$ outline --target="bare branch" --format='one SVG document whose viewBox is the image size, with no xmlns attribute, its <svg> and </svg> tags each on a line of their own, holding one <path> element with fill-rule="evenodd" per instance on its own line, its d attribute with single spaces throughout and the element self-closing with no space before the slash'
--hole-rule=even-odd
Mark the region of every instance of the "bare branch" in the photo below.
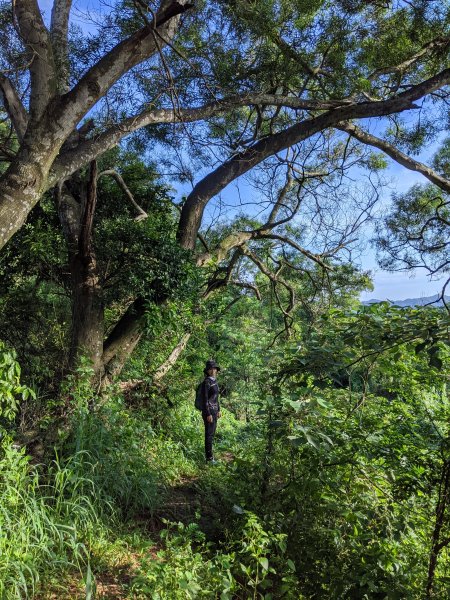
<svg viewBox="0 0 450 600">
<path fill-rule="evenodd" d="M 255 238 L 266 239 L 271 239 L 278 240 L 289 245 L 308 258 L 315 262 L 325 270 L 331 271 L 334 269 L 329 265 L 325 264 L 321 259 L 321 255 L 314 254 L 298 245 L 295 241 L 285 236 L 279 235 L 272 233 L 261 232 L 255 236 Z"/>
<path fill-rule="evenodd" d="M 186 332 L 172 351 L 169 356 L 164 362 L 155 372 L 153 376 L 153 383 L 158 383 L 167 373 L 173 366 L 176 362 L 182 352 L 183 352 L 187 345 L 191 336 L 191 332 Z"/>
<path fill-rule="evenodd" d="M 411 158 L 399 150 L 389 143 L 369 133 L 350 123 L 339 123 L 336 128 L 344 131 L 364 144 L 373 146 L 378 148 L 400 164 L 410 170 L 415 171 L 420 173 L 430 181 L 444 191 L 450 194 L 450 181 L 426 165 Z"/>
<path fill-rule="evenodd" d="M 136 202 L 133 195 L 127 186 L 125 182 L 121 176 L 117 171 L 113 170 L 106 170 L 101 172 L 98 176 L 98 178 L 105 176 L 110 176 L 114 178 L 134 207 L 135 207 L 139 214 L 134 220 L 139 221 L 146 219 L 148 215 Z"/>
<path fill-rule="evenodd" d="M 290 316 L 291 313 L 295 306 L 295 293 L 293 287 L 277 274 L 272 271 L 252 252 L 244 245 L 241 249 L 241 253 L 248 257 L 271 282 L 275 284 L 279 283 L 289 292 L 289 304 L 285 310 L 282 306 L 280 301 L 279 303 L 280 308 L 282 311 L 284 316 Z"/>
<path fill-rule="evenodd" d="M 291 167 L 289 164 L 286 175 L 286 180 L 284 185 L 281 189 L 278 194 L 277 200 L 272 209 L 266 224 L 271 226 L 274 222 L 281 208 L 285 207 L 284 201 L 288 193 L 292 188 L 294 184 L 294 179 L 291 172 Z"/>
<path fill-rule="evenodd" d="M 235 280 L 230 280 L 230 284 L 244 289 L 248 289 L 254 292 L 255 295 L 260 302 L 262 300 L 262 296 L 260 291 L 258 287 L 255 285 L 247 282 L 243 282 Z"/>
<path fill-rule="evenodd" d="M 227 286 L 231 281 L 233 271 L 239 260 L 242 255 L 242 248 L 238 247 L 232 255 L 228 263 L 225 267 L 219 267 L 207 283 L 206 291 L 202 295 L 202 299 L 206 299 L 217 289 Z"/>
<path fill-rule="evenodd" d="M 57 112 L 64 116 L 64 126 L 69 132 L 73 130 L 86 113 L 102 98 L 115 82 L 131 69 L 155 53 L 158 49 L 155 40 L 154 29 L 160 30 L 161 34 L 170 40 L 175 35 L 181 15 L 193 6 L 187 0 L 163 0 L 160 10 L 156 13 L 155 18 L 150 24 L 143 27 L 128 38 L 117 44 L 111 51 L 106 54 L 85 74 L 71 91 L 64 96 Z"/>
<path fill-rule="evenodd" d="M 209 103 L 197 108 L 183 109 L 179 107 L 175 108 L 148 109 L 134 116 L 127 118 L 91 139 L 82 142 L 75 147 L 62 153 L 54 163 L 51 177 L 53 182 L 63 177 L 67 177 L 85 164 L 87 160 L 92 160 L 109 149 L 115 147 L 123 137 L 145 126 L 167 123 L 184 123 L 201 121 L 239 107 L 254 105 L 265 105 L 278 106 L 295 109 L 324 110 L 350 104 L 345 100 L 340 103 L 336 101 L 319 103 L 305 101 L 294 97 L 263 94 L 247 94 L 243 96 L 233 96 Z"/>
</svg>

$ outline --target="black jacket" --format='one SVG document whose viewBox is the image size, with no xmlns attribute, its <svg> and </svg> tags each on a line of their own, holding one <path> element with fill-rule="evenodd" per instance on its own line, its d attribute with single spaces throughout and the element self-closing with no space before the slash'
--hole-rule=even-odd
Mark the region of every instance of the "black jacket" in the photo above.
<svg viewBox="0 0 450 600">
<path fill-rule="evenodd" d="M 216 379 L 210 376 L 206 376 L 204 380 L 202 386 L 202 414 L 205 416 L 209 416 L 214 413 L 215 415 L 220 411 L 219 396 L 219 388 Z"/>
</svg>

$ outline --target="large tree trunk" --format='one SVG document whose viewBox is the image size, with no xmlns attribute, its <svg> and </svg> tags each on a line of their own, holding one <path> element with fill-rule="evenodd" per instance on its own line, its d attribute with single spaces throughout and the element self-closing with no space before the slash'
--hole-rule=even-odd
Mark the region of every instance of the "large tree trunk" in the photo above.
<svg viewBox="0 0 450 600">
<path fill-rule="evenodd" d="M 103 353 L 104 327 L 104 311 L 102 295 L 102 290 L 97 272 L 95 256 L 91 254 L 88 258 L 77 253 L 71 262 L 72 294 L 72 329 L 71 344 L 70 367 L 75 368 L 82 356 L 87 357 L 91 362 L 96 380 L 102 379 L 104 372 L 104 367 L 102 359 Z"/>
<path fill-rule="evenodd" d="M 45 187 L 47 174 L 45 164 L 46 154 L 44 149 L 40 152 L 22 148 L 21 153 L 0 179 L 0 248 L 4 246 L 7 242 L 25 223 L 29 213 L 39 200 Z"/>
<path fill-rule="evenodd" d="M 72 193 L 67 186 L 58 188 L 58 200 L 60 221 L 68 244 L 72 293 L 72 325 L 70 355 L 69 365 L 71 369 L 75 369 L 82 357 L 88 358 L 94 371 L 94 380 L 100 382 L 104 373 L 103 361 L 104 319 L 103 292 L 100 281 L 95 253 L 92 242 L 92 230 L 97 198 L 97 166 L 95 160 L 91 165 L 89 182 L 86 189 L 85 184 L 78 181 L 74 177 L 71 183 Z M 78 201 L 75 196 L 79 196 Z"/>
</svg>

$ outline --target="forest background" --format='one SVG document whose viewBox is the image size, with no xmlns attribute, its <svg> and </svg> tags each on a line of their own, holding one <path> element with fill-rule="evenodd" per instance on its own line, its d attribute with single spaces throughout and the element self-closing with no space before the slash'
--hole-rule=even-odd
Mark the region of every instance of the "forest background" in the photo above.
<svg viewBox="0 0 450 600">
<path fill-rule="evenodd" d="M 55 0 L 45 13 L 35 0 L 0 4 L 0 334 L 0 596 L 7 598 L 297 598 L 450 598 L 450 544 L 449 317 L 444 288 L 449 268 L 450 180 L 449 101 L 449 2 L 429 0 L 311 0 L 118 2 L 90 12 L 91 26 L 80 28 L 80 14 L 69 0 Z M 371 287 L 370 275 L 359 268 L 359 255 L 369 227 L 381 267 L 409 272 L 419 268 L 442 281 L 443 305 L 400 309 L 385 303 L 363 307 L 358 297 Z M 203 461 L 202 422 L 193 405 L 194 391 L 208 358 L 219 361 L 223 413 L 216 442 L 219 465 L 207 468 Z M 392 163 L 421 176 L 421 182 L 387 195 L 388 166 Z"/>
</svg>

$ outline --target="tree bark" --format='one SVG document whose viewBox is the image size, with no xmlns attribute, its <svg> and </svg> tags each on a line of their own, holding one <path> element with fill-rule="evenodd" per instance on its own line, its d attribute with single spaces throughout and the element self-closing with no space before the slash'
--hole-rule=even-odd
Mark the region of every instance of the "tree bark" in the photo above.
<svg viewBox="0 0 450 600">
<path fill-rule="evenodd" d="M 58 93 L 67 93 L 70 88 L 69 84 L 70 74 L 69 45 L 68 39 L 69 21 L 72 0 L 54 0 L 51 16 L 51 24 L 50 29 L 51 39 L 55 61 L 55 67 Z"/>
<path fill-rule="evenodd" d="M 22 142 L 26 129 L 28 121 L 28 115 L 17 92 L 9 78 L 0 73 L 0 91 L 4 107 L 11 120 L 19 141 Z"/>
<path fill-rule="evenodd" d="M 31 86 L 29 108 L 30 119 L 34 124 L 39 121 L 50 100 L 56 93 L 55 67 L 52 47 L 49 33 L 44 23 L 40 9 L 36 0 L 17 0 L 13 5 L 14 14 L 17 20 L 19 32 L 26 49 L 28 59 L 30 63 L 29 69 Z"/>
<path fill-rule="evenodd" d="M 70 265 L 72 288 L 72 328 L 70 360 L 69 364 L 72 369 L 76 367 L 82 356 L 88 358 L 94 370 L 94 379 L 99 382 L 103 376 L 104 368 L 102 359 L 103 353 L 104 329 L 104 311 L 102 293 L 95 254 L 92 243 L 92 230 L 97 198 L 97 164 L 92 162 L 90 172 L 90 178 L 81 211 L 81 218 L 79 225 L 77 251 L 71 254 Z M 71 240 L 73 243 L 76 233 L 72 232 Z"/>
<path fill-rule="evenodd" d="M 138 343 L 142 335 L 143 327 L 145 323 L 145 311 L 146 303 L 143 298 L 137 298 L 128 308 L 122 317 L 112 330 L 104 344 L 104 348 L 102 360 L 107 378 L 113 378 L 119 374 Z"/>
<path fill-rule="evenodd" d="M 95 257 L 93 253 L 87 256 L 81 256 L 78 252 L 73 258 L 70 267 L 72 283 L 72 328 L 70 366 L 73 370 L 78 364 L 82 356 L 88 358 L 94 371 L 94 379 L 98 381 L 103 377 L 104 367 L 102 359 L 103 353 L 104 329 L 104 310 L 102 296 L 102 289 L 100 285 Z"/>
</svg>

